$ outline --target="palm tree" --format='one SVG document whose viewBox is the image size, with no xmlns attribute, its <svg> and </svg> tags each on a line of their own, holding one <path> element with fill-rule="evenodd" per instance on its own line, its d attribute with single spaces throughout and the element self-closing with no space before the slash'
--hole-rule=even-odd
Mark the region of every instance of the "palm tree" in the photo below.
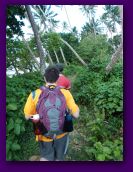
<svg viewBox="0 0 133 172">
<path fill-rule="evenodd" d="M 111 60 L 107 66 L 106 68 L 106 72 L 109 73 L 112 69 L 114 65 L 115 65 L 118 60 L 120 56 L 123 56 L 123 6 L 121 5 L 119 5 L 119 12 L 121 24 L 121 32 L 122 32 L 121 36 L 122 34 L 121 38 L 121 42 L 119 46 L 113 55 L 112 54 Z"/>
<path fill-rule="evenodd" d="M 69 43 L 61 38 L 60 39 L 67 46 L 70 48 L 71 51 L 74 53 L 78 60 L 80 60 L 80 61 L 83 65 L 87 66 L 87 64 L 83 60 L 78 54 Z M 42 20 L 43 19 L 46 18 L 47 21 L 47 18 L 44 12 L 42 12 L 42 10 L 39 8 L 37 6 L 38 10 L 41 10 L 41 13 L 39 12 L 39 14 L 41 14 L 41 16 L 40 19 Z M 51 30 L 54 31 L 54 27 L 51 27 Z M 44 22 L 43 23 L 45 25 L 45 23 Z M 49 9 L 50 9 L 50 6 Z M 45 21 L 43 20 L 43 21 Z M 50 20 L 51 21 L 51 20 Z"/>
<path fill-rule="evenodd" d="M 53 18 L 57 16 L 57 13 L 54 13 L 51 9 L 51 5 L 34 5 L 32 6 L 34 10 L 34 15 L 36 22 L 37 22 L 40 29 L 40 32 L 48 31 L 52 30 L 50 29 L 53 28 L 57 27 L 57 25 L 59 21 L 58 21 Z"/>
<path fill-rule="evenodd" d="M 65 20 L 62 24 L 64 32 L 66 29 L 66 31 L 69 30 L 69 27 L 66 21 Z"/>
<path fill-rule="evenodd" d="M 45 74 L 44 73 L 46 67 L 45 60 L 44 48 L 43 50 L 42 44 L 39 33 L 37 27 L 36 23 L 35 22 L 32 14 L 31 9 L 29 5 L 25 5 L 25 8 L 27 12 L 29 20 L 31 24 L 35 38 L 35 39 L 39 53 L 40 59 L 40 68 L 41 74 Z"/>
<path fill-rule="evenodd" d="M 105 9 L 104 7 L 105 12 L 102 16 L 101 19 L 103 23 L 107 26 L 107 28 L 109 31 L 111 35 L 112 38 L 112 33 L 115 32 L 116 32 L 116 23 L 120 24 L 120 15 L 118 6 L 114 5 L 105 5 Z"/>
<path fill-rule="evenodd" d="M 76 37 L 78 38 L 79 36 L 78 32 L 76 27 L 74 26 L 72 29 L 72 34 Z"/>
<path fill-rule="evenodd" d="M 69 17 L 67 12 L 66 5 L 62 6 L 64 7 L 67 18 L 69 25 L 70 29 L 72 29 Z"/>
<path fill-rule="evenodd" d="M 92 18 L 93 16 L 94 18 L 96 5 L 82 5 L 81 8 L 80 8 L 83 13 L 83 14 L 87 16 L 89 20 L 89 24 L 91 22 Z"/>
<path fill-rule="evenodd" d="M 94 35 L 96 35 L 96 31 L 95 18 L 95 8 L 98 6 L 94 5 L 82 5 L 82 7 L 80 8 L 83 13 L 83 14 L 87 16 L 89 25 L 92 27 Z"/>
<path fill-rule="evenodd" d="M 86 23 L 83 27 L 81 33 L 81 37 L 83 38 L 89 35 L 90 33 L 96 35 L 94 34 L 99 34 L 101 31 L 101 27 L 100 29 L 98 20 L 96 21 L 94 21 L 90 23 Z M 94 26 L 95 24 L 95 28 L 94 30 Z"/>
</svg>

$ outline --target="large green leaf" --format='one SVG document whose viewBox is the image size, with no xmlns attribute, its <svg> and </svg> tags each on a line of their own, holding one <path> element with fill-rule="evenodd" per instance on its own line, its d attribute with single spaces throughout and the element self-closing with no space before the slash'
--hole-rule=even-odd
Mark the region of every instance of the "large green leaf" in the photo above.
<svg viewBox="0 0 133 172">
<path fill-rule="evenodd" d="M 6 156 L 7 161 L 8 160 L 12 160 L 12 153 L 13 152 L 9 151 Z"/>
<path fill-rule="evenodd" d="M 12 118 L 10 118 L 8 123 L 7 126 L 7 131 L 11 131 L 14 127 L 14 122 Z"/>
<path fill-rule="evenodd" d="M 15 124 L 14 131 L 15 134 L 18 135 L 20 134 L 20 124 Z"/>
<path fill-rule="evenodd" d="M 11 141 L 6 141 L 6 153 L 7 155 L 11 147 Z"/>
<path fill-rule="evenodd" d="M 103 152 L 106 154 L 111 154 L 111 149 L 107 147 L 103 147 Z"/>
<path fill-rule="evenodd" d="M 12 146 L 12 150 L 15 151 L 22 149 L 21 148 L 19 144 L 15 143 L 13 143 Z"/>
<path fill-rule="evenodd" d="M 10 103 L 9 105 L 8 103 L 7 109 L 9 110 L 16 111 L 17 109 L 17 104 L 15 103 Z"/>
<path fill-rule="evenodd" d="M 97 160 L 102 161 L 106 160 L 105 159 L 105 155 L 104 154 L 100 154 L 97 156 Z"/>
<path fill-rule="evenodd" d="M 22 119 L 18 118 L 15 120 L 15 123 L 20 124 L 22 123 Z"/>
<path fill-rule="evenodd" d="M 21 132 L 24 132 L 25 131 L 25 127 L 23 126 L 21 126 Z"/>
</svg>

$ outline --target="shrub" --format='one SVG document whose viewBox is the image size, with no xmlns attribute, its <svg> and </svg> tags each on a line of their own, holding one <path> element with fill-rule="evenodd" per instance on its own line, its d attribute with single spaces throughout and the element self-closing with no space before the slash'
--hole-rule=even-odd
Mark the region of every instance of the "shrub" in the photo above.
<svg viewBox="0 0 133 172">
<path fill-rule="evenodd" d="M 7 160 L 19 160 L 19 152 L 22 153 L 22 143 L 20 142 L 21 138 L 22 135 L 27 133 L 27 129 L 26 122 L 24 118 L 23 108 L 27 98 L 28 94 L 35 89 L 39 87 L 43 84 L 43 80 L 42 79 L 38 73 L 29 73 L 29 74 L 18 76 L 12 78 L 8 78 L 7 76 L 6 91 L 6 156 Z M 29 125 L 29 126 L 32 131 L 31 125 Z"/>
</svg>

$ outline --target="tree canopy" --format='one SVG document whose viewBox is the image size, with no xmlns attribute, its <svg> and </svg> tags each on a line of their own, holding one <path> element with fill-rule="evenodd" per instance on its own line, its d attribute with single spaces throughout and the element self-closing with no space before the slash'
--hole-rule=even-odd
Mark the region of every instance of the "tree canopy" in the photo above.
<svg viewBox="0 0 133 172">
<path fill-rule="evenodd" d="M 13 6 L 9 5 L 11 6 L 7 6 L 7 30 L 6 32 L 8 37 L 10 37 L 10 38 L 14 36 L 15 35 L 22 35 L 23 31 L 22 33 L 21 26 L 25 26 L 24 25 L 23 19 L 25 18 L 25 10 L 22 5 Z"/>
</svg>

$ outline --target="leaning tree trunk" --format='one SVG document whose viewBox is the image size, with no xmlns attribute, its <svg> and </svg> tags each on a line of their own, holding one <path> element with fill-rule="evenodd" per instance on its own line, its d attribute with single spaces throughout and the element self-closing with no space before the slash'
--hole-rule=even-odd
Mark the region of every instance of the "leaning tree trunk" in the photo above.
<svg viewBox="0 0 133 172">
<path fill-rule="evenodd" d="M 45 56 L 42 44 L 38 31 L 37 26 L 32 15 L 32 13 L 29 5 L 25 5 L 26 10 L 28 15 L 29 20 L 31 24 L 35 38 L 35 39 L 39 53 L 40 59 L 40 69 L 42 76 L 44 74 L 46 66 L 45 61 Z"/>
<path fill-rule="evenodd" d="M 67 18 L 71 31 L 72 29 L 71 24 L 69 18 L 65 5 L 64 6 L 64 7 Z"/>
<path fill-rule="evenodd" d="M 52 66 L 53 65 L 53 61 L 50 55 L 49 51 L 47 51 L 48 56 L 49 60 L 49 62 Z"/>
<path fill-rule="evenodd" d="M 84 61 L 77 53 L 69 43 L 64 40 L 65 39 L 60 38 L 60 39 L 64 44 L 68 46 L 78 59 L 84 66 L 88 66 L 87 65 Z"/>
<path fill-rule="evenodd" d="M 59 63 L 59 59 L 55 50 L 53 49 L 57 62 L 58 63 Z"/>
<path fill-rule="evenodd" d="M 85 66 L 87 66 L 87 65 L 84 61 L 77 53 L 73 48 L 68 42 L 61 38 L 60 39 L 65 45 L 69 47 L 70 50 L 71 48 L 71 50 L 75 55 L 80 62 Z M 45 19 L 46 16 L 45 16 L 43 11 L 41 10 L 42 13 Z"/>
<path fill-rule="evenodd" d="M 60 51 L 62 55 L 65 65 L 67 66 L 67 62 L 64 55 L 62 48 L 60 46 Z"/>
<path fill-rule="evenodd" d="M 106 70 L 108 74 L 112 69 L 114 65 L 115 65 L 117 61 L 120 57 L 122 54 L 123 44 L 121 43 L 113 55 L 112 55 L 110 63 L 107 65 Z"/>
<path fill-rule="evenodd" d="M 30 53 L 32 58 L 35 63 L 34 67 L 35 67 L 38 72 L 39 66 L 39 64 L 37 60 L 30 47 L 28 43 L 25 39 L 26 38 L 22 37 L 23 40 Z"/>
<path fill-rule="evenodd" d="M 119 56 L 123 56 L 123 6 L 121 5 L 119 5 L 120 16 L 121 20 L 121 42 L 119 46 L 113 55 L 112 55 L 110 63 L 108 64 L 106 68 L 106 72 L 108 73 L 112 70 L 113 66 L 117 63 L 117 60 L 121 57 Z"/>
<path fill-rule="evenodd" d="M 19 75 L 18 68 L 17 70 L 16 64 L 13 58 L 12 63 L 13 68 L 14 67 L 16 74 L 17 75 Z M 13 55 L 12 57 L 14 58 Z"/>
</svg>

